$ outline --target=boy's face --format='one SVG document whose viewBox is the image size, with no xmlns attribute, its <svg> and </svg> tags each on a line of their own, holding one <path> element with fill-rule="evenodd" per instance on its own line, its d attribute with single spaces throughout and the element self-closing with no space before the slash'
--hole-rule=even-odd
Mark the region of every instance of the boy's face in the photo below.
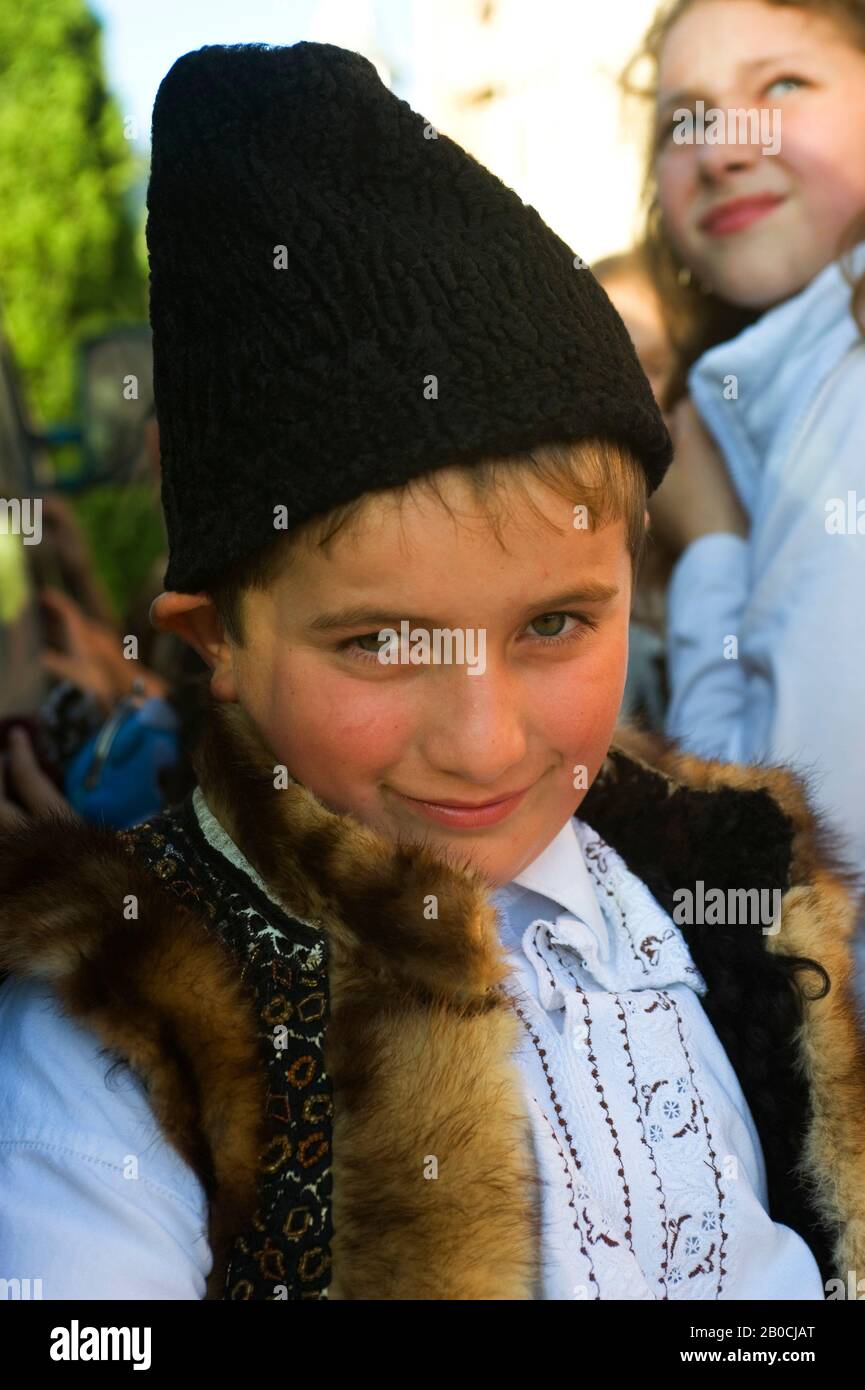
<svg viewBox="0 0 865 1390">
<path fill-rule="evenodd" d="M 389 495 L 375 496 L 355 533 L 337 532 L 328 550 L 301 547 L 270 589 L 244 594 L 244 646 L 219 643 L 209 651 L 214 696 L 241 702 L 288 771 L 336 812 L 350 813 L 390 837 L 426 839 L 433 848 L 479 867 L 494 887 L 508 882 L 540 853 L 575 812 L 605 757 L 619 709 L 626 673 L 631 567 L 623 520 L 596 531 L 574 528 L 574 509 L 533 478 L 528 484 L 534 500 L 562 531 L 549 529 L 527 507 L 518 490 L 499 526 L 505 552 L 460 479 L 447 477 L 448 497 L 459 513 L 452 519 L 434 496 L 404 497 L 402 515 Z M 383 664 L 381 628 L 399 629 L 402 620 L 434 639 L 434 629 L 462 630 L 467 658 L 451 647 L 451 661 Z M 520 791 L 523 795 L 502 817 L 481 825 L 425 808 L 420 802 L 489 803 Z"/>
</svg>

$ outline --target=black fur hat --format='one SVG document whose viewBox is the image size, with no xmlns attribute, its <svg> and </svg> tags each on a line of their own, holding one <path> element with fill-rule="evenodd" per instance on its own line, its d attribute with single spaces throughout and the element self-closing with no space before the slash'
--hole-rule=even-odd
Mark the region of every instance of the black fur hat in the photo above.
<svg viewBox="0 0 865 1390">
<path fill-rule="evenodd" d="M 388 90 L 365 57 L 332 45 L 303 42 L 286 48 L 256 44 L 205 47 L 180 57 L 160 84 L 154 107 L 147 225 L 156 402 L 162 455 L 163 501 L 170 549 L 165 588 L 195 592 L 274 539 L 275 508 L 288 528 L 370 490 L 394 486 L 448 463 L 523 450 L 539 443 L 603 435 L 629 444 L 642 461 L 652 488 L 660 482 L 671 456 L 671 441 L 621 319 L 588 268 L 518 195 Z"/>
</svg>

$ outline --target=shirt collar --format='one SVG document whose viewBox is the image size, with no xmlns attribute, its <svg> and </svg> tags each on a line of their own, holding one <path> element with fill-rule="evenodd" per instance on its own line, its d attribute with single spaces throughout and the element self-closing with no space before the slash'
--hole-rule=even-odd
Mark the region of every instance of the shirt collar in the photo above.
<svg viewBox="0 0 865 1390">
<path fill-rule="evenodd" d="M 259 889 L 278 907 L 282 906 L 269 887 L 216 818 L 206 800 L 200 786 L 196 786 L 193 793 L 192 802 L 199 826 L 207 842 L 243 873 L 250 877 Z"/>
<path fill-rule="evenodd" d="M 541 853 L 512 880 L 508 887 L 519 886 L 548 898 L 562 911 L 570 914 L 586 924 L 597 938 L 601 959 L 609 958 L 609 937 L 607 925 L 600 908 L 594 886 L 589 874 L 577 834 L 575 818 L 571 817 Z"/>
<path fill-rule="evenodd" d="M 758 490 L 770 446 L 782 444 L 798 428 L 833 367 L 859 338 L 859 330 L 851 312 L 852 289 L 842 271 L 842 261 L 834 261 L 797 295 L 763 314 L 760 319 L 733 339 L 709 349 L 692 367 L 688 380 L 690 394 L 721 449 L 744 506 L 751 519 L 755 514 Z M 865 241 L 849 254 L 850 269 L 855 279 L 865 270 Z"/>
</svg>

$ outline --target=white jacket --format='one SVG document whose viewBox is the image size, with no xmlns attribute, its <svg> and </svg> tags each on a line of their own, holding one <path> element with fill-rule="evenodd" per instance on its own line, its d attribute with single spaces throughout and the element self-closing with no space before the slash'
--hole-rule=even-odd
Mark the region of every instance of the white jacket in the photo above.
<svg viewBox="0 0 865 1390">
<path fill-rule="evenodd" d="M 748 540 L 728 534 L 706 535 L 687 548 L 674 571 L 669 597 L 668 655 L 671 695 L 666 732 L 691 751 L 734 762 L 787 762 L 808 777 L 816 806 L 824 811 L 856 869 L 865 873 L 865 344 L 850 311 L 851 289 L 836 261 L 797 296 L 775 308 L 733 340 L 709 350 L 693 367 L 688 380 L 693 402 L 719 444 L 752 526 Z M 841 505 L 845 512 L 862 502 L 861 533 L 833 534 L 828 528 Z M 865 271 L 864 242 L 852 254 L 853 273 Z"/>
</svg>

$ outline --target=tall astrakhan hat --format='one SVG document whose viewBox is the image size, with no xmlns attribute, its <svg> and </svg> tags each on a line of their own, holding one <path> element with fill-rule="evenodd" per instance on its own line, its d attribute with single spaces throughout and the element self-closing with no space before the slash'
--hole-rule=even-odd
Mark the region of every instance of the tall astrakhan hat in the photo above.
<svg viewBox="0 0 865 1390">
<path fill-rule="evenodd" d="M 521 451 L 540 443 L 602 435 L 628 444 L 640 459 L 654 489 L 671 459 L 671 441 L 622 321 L 592 274 L 531 206 L 386 87 L 365 57 L 332 45 L 304 42 L 286 48 L 258 44 L 204 47 L 177 60 L 161 83 L 154 105 L 147 227 L 155 388 L 169 552 L 165 588 L 195 593 L 273 539 L 275 508 L 288 528 L 370 490 L 394 486 L 449 463 Z"/>
</svg>

